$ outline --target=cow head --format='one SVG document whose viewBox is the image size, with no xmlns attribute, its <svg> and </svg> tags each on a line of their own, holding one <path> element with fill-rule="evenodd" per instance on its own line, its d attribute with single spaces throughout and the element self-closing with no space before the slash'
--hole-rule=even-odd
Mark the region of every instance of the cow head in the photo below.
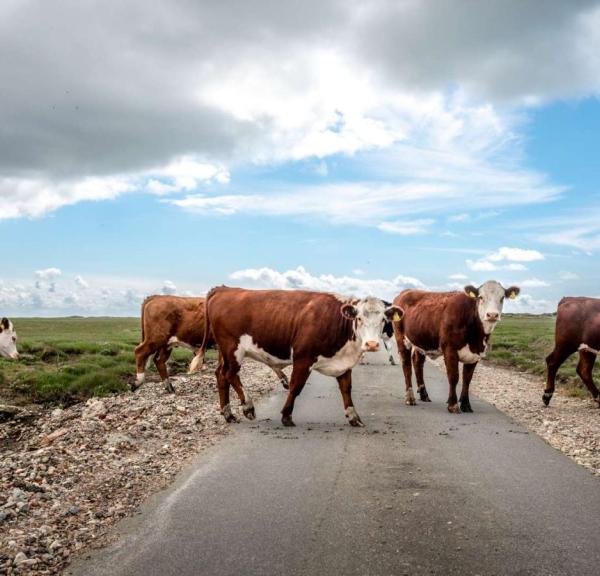
<svg viewBox="0 0 600 576">
<path fill-rule="evenodd" d="M 373 297 L 369 297 L 364 299 L 347 302 L 342 305 L 341 310 L 343 316 L 354 321 L 355 332 L 361 344 L 362 350 L 372 352 L 379 350 L 379 342 L 382 335 L 383 328 L 386 321 L 399 321 L 403 315 L 403 311 L 400 307 L 391 305 L 386 307 L 383 301 Z"/>
<path fill-rule="evenodd" d="M 19 355 L 16 348 L 17 335 L 14 329 L 12 322 L 5 318 L 0 319 L 0 357 L 12 359 L 18 359 Z"/>
<path fill-rule="evenodd" d="M 486 334 L 491 333 L 500 319 L 505 298 L 515 299 L 520 292 L 520 288 L 513 286 L 506 289 L 499 283 L 495 281 L 487 281 L 478 288 L 471 285 L 465 286 L 465 293 L 470 297 L 476 299 L 478 314 L 484 328 Z"/>
</svg>

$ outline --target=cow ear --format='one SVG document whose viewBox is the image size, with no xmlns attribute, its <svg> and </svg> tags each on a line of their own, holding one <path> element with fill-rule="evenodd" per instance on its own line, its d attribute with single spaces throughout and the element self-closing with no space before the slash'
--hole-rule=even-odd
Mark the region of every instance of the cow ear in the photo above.
<svg viewBox="0 0 600 576">
<path fill-rule="evenodd" d="M 504 291 L 507 298 L 511 299 L 515 299 L 519 294 L 520 292 L 520 288 L 516 286 L 512 286 Z"/>
<path fill-rule="evenodd" d="M 10 326 L 9 321 L 5 316 L 0 322 L 0 332 L 5 329 L 9 329 Z"/>
<path fill-rule="evenodd" d="M 476 298 L 479 294 L 479 289 L 472 285 L 468 285 L 464 287 L 464 290 L 467 295 L 472 298 Z"/>
<path fill-rule="evenodd" d="M 391 305 L 385 311 L 385 315 L 388 321 L 399 322 L 402 318 L 404 314 L 404 310 L 399 306 Z"/>
<path fill-rule="evenodd" d="M 341 312 L 344 317 L 351 320 L 355 318 L 358 314 L 358 309 L 351 303 L 346 302 L 348 303 L 344 303 L 341 307 Z"/>
</svg>

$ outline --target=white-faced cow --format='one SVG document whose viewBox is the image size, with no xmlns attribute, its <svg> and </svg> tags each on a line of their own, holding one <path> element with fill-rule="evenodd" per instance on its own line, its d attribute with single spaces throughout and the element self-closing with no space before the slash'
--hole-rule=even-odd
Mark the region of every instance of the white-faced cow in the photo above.
<svg viewBox="0 0 600 576">
<path fill-rule="evenodd" d="M 203 342 L 204 334 L 204 305 L 205 299 L 200 297 L 184 297 L 168 295 L 156 295 L 145 298 L 141 310 L 141 321 L 142 341 L 135 349 L 137 371 L 135 383 L 130 388 L 135 391 L 145 380 L 145 370 L 149 357 L 153 356 L 154 363 L 167 391 L 175 392 L 169 378 L 167 363 L 173 348 L 179 346 L 187 348 L 196 353 Z M 280 369 L 275 371 L 284 388 L 288 387 L 287 377 Z M 206 345 L 213 345 L 212 337 Z"/>
<path fill-rule="evenodd" d="M 5 317 L 0 320 L 0 357 L 15 360 L 19 358 L 19 355 L 17 349 L 17 334 L 11 321 Z"/>
<path fill-rule="evenodd" d="M 598 390 L 593 381 L 593 369 L 597 355 L 600 354 L 600 299 L 587 297 L 564 297 L 558 304 L 555 328 L 555 347 L 546 359 L 547 367 L 547 381 L 543 397 L 543 403 L 549 404 L 555 389 L 555 381 L 558 370 L 564 361 L 575 352 L 579 351 L 579 361 L 577 367 L 577 373 L 592 395 L 593 401 L 600 408 L 600 399 Z"/>
<path fill-rule="evenodd" d="M 293 366 L 288 396 L 282 411 L 282 423 L 286 426 L 293 426 L 292 414 L 296 397 L 300 394 L 312 369 L 337 379 L 343 399 L 346 417 L 352 426 L 363 426 L 362 422 L 354 407 L 351 395 L 351 371 L 365 351 L 379 350 L 379 342 L 385 320 L 396 314 L 400 319 L 401 309 L 394 306 L 386 308 L 381 300 L 374 298 L 346 300 L 332 294 L 297 290 L 249 290 L 234 288 L 221 287 L 211 290 L 206 299 L 205 341 L 190 367 L 190 372 L 201 368 L 207 340 L 211 331 L 222 355 L 216 373 L 222 413 L 227 421 L 235 420 L 229 402 L 229 387 L 233 386 L 241 399 L 243 413 L 250 419 L 256 417 L 252 401 L 244 392 L 239 376 L 240 366 L 245 356 L 273 367 Z"/>
<path fill-rule="evenodd" d="M 405 290 L 394 299 L 394 304 L 404 309 L 404 315 L 400 322 L 394 322 L 394 331 L 403 368 L 406 390 L 405 402 L 409 405 L 415 405 L 412 383 L 411 359 L 414 367 L 420 398 L 424 402 L 429 400 L 423 376 L 424 356 L 444 358 L 449 385 L 448 410 L 453 413 L 472 412 L 469 400 L 469 387 L 477 362 L 485 353 L 491 333 L 500 319 L 505 298 L 516 298 L 520 291 L 518 287 L 503 288 L 497 281 L 489 281 L 478 287 L 466 286 L 463 292 L 430 292 L 419 290 Z M 459 407 L 456 392 L 459 375 L 459 362 L 463 364 L 463 379 Z"/>
</svg>

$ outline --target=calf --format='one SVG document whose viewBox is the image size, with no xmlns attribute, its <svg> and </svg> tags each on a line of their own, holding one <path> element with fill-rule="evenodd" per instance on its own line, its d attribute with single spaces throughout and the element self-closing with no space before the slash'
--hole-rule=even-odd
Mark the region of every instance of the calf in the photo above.
<svg viewBox="0 0 600 576">
<path fill-rule="evenodd" d="M 135 391 L 145 380 L 145 370 L 148 360 L 152 354 L 155 365 L 167 391 L 173 393 L 174 389 L 168 375 L 167 362 L 174 347 L 179 346 L 191 349 L 195 354 L 203 342 L 205 325 L 204 318 L 204 305 L 205 299 L 200 297 L 184 297 L 165 295 L 154 295 L 145 299 L 141 308 L 142 342 L 136 347 L 135 351 L 137 370 L 135 383 L 130 388 Z M 288 387 L 287 376 L 280 370 L 275 371 L 284 388 Z M 208 338 L 207 346 L 213 344 L 212 338 Z"/>
<path fill-rule="evenodd" d="M 6 318 L 2 318 L 0 321 L 0 357 L 15 360 L 19 358 L 19 355 L 17 349 L 17 334 L 11 321 Z"/>
<path fill-rule="evenodd" d="M 333 294 L 296 290 L 248 290 L 236 288 L 220 287 L 214 289 L 207 295 L 205 333 L 202 347 L 190 366 L 190 372 L 202 367 L 204 353 L 211 331 L 222 355 L 216 372 L 222 414 L 228 422 L 236 420 L 229 403 L 229 389 L 232 385 L 240 397 L 244 415 L 250 419 L 256 418 L 252 400 L 244 394 L 239 375 L 240 366 L 245 356 L 273 367 L 293 366 L 288 396 L 282 411 L 282 423 L 286 426 L 294 426 L 292 415 L 295 399 L 301 392 L 311 371 L 314 370 L 337 379 L 342 396 L 346 416 L 351 426 L 363 426 L 362 422 L 353 405 L 351 394 L 351 371 L 365 351 L 376 351 L 379 347 L 379 341 L 385 320 L 395 315 L 399 320 L 402 310 L 395 306 L 386 308 L 380 299 L 345 300 Z"/>
<path fill-rule="evenodd" d="M 595 406 L 600 407 L 600 399 L 598 390 L 594 383 L 592 372 L 597 355 L 600 354 L 600 299 L 585 297 L 564 297 L 558 304 L 555 328 L 555 345 L 553 350 L 546 359 L 547 369 L 547 381 L 543 397 L 544 404 L 548 406 L 555 390 L 555 381 L 558 370 L 565 360 L 574 352 L 579 351 L 579 361 L 577 367 L 577 373 L 592 395 Z"/>
<path fill-rule="evenodd" d="M 412 388 L 411 360 L 415 372 L 420 400 L 429 401 L 423 375 L 425 356 L 433 357 L 444 356 L 449 388 L 448 411 L 452 413 L 472 412 L 468 396 L 469 387 L 477 362 L 484 355 L 491 333 L 500 319 L 505 298 L 516 298 L 520 291 L 518 287 L 503 288 L 497 281 L 489 281 L 478 287 L 466 286 L 463 292 L 447 292 L 441 293 L 416 290 L 405 290 L 394 299 L 394 304 L 403 308 L 405 312 L 400 322 L 394 322 L 394 331 L 403 368 L 406 390 L 406 405 L 416 404 Z M 463 363 L 462 385 L 459 408 L 456 393 L 456 389 L 459 377 L 459 362 Z"/>
</svg>

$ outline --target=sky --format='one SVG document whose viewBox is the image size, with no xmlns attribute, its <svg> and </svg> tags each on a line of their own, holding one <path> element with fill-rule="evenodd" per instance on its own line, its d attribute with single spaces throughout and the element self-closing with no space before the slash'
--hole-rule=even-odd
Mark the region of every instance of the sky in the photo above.
<svg viewBox="0 0 600 576">
<path fill-rule="evenodd" d="M 548 313 L 564 295 L 600 296 L 600 1 L 434 0 L 175 1 L 167 3 L 3 0 L 0 9 L 0 316 L 137 315 L 143 297 L 152 293 L 199 295 L 220 284 L 260 288 L 303 288 L 391 298 L 405 288 L 452 290 L 494 279 L 523 289 L 506 311 Z"/>
</svg>

